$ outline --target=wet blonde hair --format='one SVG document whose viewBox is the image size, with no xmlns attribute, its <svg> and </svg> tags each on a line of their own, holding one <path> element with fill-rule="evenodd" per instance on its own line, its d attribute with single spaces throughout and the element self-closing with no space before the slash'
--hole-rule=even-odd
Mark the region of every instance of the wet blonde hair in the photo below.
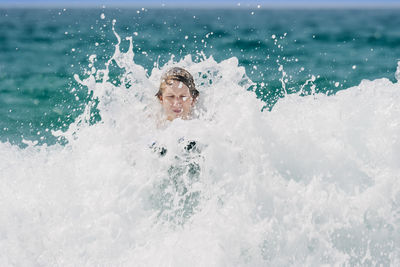
<svg viewBox="0 0 400 267">
<path fill-rule="evenodd" d="M 162 75 L 159 90 L 155 96 L 156 96 L 160 99 L 161 99 L 162 93 L 166 86 L 170 84 L 171 81 L 175 80 L 181 82 L 186 85 L 189 89 L 190 94 L 191 96 L 194 100 L 198 97 L 199 93 L 199 92 L 195 87 L 195 85 L 193 77 L 188 71 L 182 68 L 178 67 L 173 67 L 166 72 Z"/>
</svg>

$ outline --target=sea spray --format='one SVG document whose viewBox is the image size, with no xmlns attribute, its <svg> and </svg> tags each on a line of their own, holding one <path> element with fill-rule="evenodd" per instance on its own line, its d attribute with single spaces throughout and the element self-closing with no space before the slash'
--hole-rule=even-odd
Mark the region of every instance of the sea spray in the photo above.
<svg viewBox="0 0 400 267">
<path fill-rule="evenodd" d="M 396 72 L 395 73 L 395 77 L 398 82 L 400 82 L 400 61 L 398 61 L 397 66 Z"/>
<path fill-rule="evenodd" d="M 0 261 L 2 265 L 123 266 L 218 266 L 375 265 L 399 265 L 400 185 L 399 181 L 400 143 L 400 85 L 385 79 L 365 80 L 359 85 L 330 96 L 317 93 L 311 96 L 288 94 L 277 103 L 270 112 L 261 112 L 264 104 L 248 89 L 252 83 L 235 57 L 218 62 L 209 56 L 195 63 L 189 55 L 176 63 L 173 59 L 161 68 L 154 68 L 148 77 L 141 66 L 135 63 L 132 47 L 124 54 L 117 46 L 113 56 L 104 67 L 100 66 L 76 79 L 94 95 L 85 111 L 67 131 L 54 133 L 67 141 L 65 145 L 41 146 L 27 141 L 25 150 L 7 143 L 0 143 L 1 198 L 0 237 Z M 200 98 L 192 121 L 178 120 L 160 125 L 157 115 L 161 111 L 155 95 L 161 74 L 172 66 L 184 67 L 194 75 Z M 108 75 L 112 63 L 123 69 L 119 84 L 113 84 Z M 95 108 L 102 119 L 94 124 L 89 123 Z M 199 149 L 191 153 L 186 148 L 193 140 Z M 162 156 L 153 144 L 166 150 Z"/>
</svg>

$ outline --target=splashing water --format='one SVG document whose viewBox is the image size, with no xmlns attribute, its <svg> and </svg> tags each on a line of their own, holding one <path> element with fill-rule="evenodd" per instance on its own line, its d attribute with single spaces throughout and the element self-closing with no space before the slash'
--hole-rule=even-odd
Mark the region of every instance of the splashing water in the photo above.
<svg viewBox="0 0 400 267">
<path fill-rule="evenodd" d="M 131 48 L 125 54 L 119 50 L 121 38 L 116 34 L 118 41 L 115 52 L 104 68 L 86 73 L 86 78 L 74 77 L 93 93 L 102 120 L 91 126 L 88 122 L 93 115 L 94 103 L 89 103 L 84 113 L 66 132 L 53 132 L 68 141 L 66 145 L 40 146 L 27 142 L 28 147 L 24 149 L 0 142 L 1 170 L 0 265 L 51 266 L 209 266 L 366 265 L 400 265 L 399 241 L 400 237 L 400 106 L 400 84 L 384 79 L 367 81 L 331 96 L 315 94 L 311 96 L 287 95 L 277 103 L 271 112 L 261 112 L 263 105 L 248 88 L 252 83 L 235 57 L 217 63 L 212 57 L 194 63 L 189 55 L 177 63 L 172 60 L 160 69 L 154 68 L 148 78 L 144 69 L 133 61 L 132 38 L 128 39 Z M 193 119 L 188 121 L 178 119 L 164 126 L 156 126 L 160 107 L 154 95 L 162 72 L 173 66 L 181 66 L 193 74 L 201 96 Z M 123 70 L 118 86 L 109 81 L 109 67 L 114 63 Z"/>
<path fill-rule="evenodd" d="M 400 60 L 397 64 L 397 68 L 395 73 L 395 77 L 398 82 L 400 82 Z"/>
</svg>

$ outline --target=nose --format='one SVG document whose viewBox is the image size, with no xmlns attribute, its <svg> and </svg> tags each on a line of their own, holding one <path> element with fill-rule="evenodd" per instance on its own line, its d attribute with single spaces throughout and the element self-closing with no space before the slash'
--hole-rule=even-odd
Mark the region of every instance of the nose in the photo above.
<svg viewBox="0 0 400 267">
<path fill-rule="evenodd" d="M 180 97 L 174 97 L 173 101 L 172 105 L 173 103 L 173 106 L 181 106 L 183 101 L 182 100 Z"/>
</svg>

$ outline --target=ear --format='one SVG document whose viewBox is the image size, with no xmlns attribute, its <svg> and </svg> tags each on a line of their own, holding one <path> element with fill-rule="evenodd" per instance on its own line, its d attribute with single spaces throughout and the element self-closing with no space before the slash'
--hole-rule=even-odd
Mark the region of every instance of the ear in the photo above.
<svg viewBox="0 0 400 267">
<path fill-rule="evenodd" d="M 192 98 L 192 102 L 191 105 L 194 106 L 195 105 L 197 101 L 197 96 L 196 98 Z"/>
<path fill-rule="evenodd" d="M 158 98 L 161 103 L 163 102 L 163 100 L 162 95 L 158 95 Z"/>
</svg>

